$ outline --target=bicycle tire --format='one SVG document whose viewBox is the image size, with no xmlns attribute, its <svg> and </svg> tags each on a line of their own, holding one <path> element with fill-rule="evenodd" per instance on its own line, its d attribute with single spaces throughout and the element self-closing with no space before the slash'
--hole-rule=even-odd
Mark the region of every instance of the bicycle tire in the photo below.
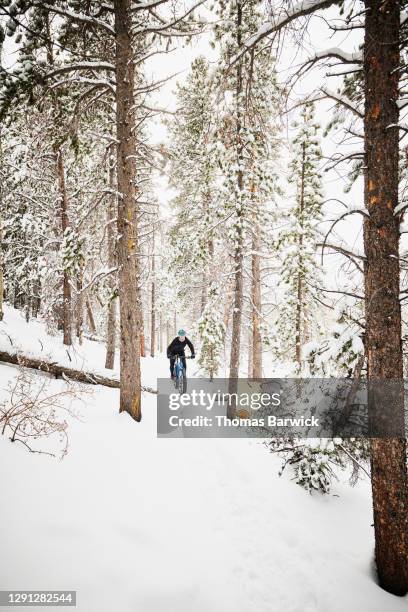
<svg viewBox="0 0 408 612">
<path fill-rule="evenodd" d="M 177 390 L 178 390 L 180 394 L 182 394 L 186 392 L 186 378 L 184 370 L 182 370 L 179 375 L 179 376 L 177 380 Z"/>
</svg>

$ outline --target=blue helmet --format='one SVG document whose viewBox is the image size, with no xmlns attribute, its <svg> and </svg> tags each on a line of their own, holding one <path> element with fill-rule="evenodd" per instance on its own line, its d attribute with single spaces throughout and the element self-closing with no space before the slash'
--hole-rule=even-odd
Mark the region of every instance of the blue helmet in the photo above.
<svg viewBox="0 0 408 612">
<path fill-rule="evenodd" d="M 180 329 L 178 332 L 178 336 L 186 336 L 186 331 L 184 329 Z"/>
</svg>

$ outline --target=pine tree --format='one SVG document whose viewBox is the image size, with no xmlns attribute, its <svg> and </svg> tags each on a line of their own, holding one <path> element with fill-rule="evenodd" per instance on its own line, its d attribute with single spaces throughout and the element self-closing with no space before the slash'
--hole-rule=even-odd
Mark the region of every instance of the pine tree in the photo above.
<svg viewBox="0 0 408 612">
<path fill-rule="evenodd" d="M 308 104 L 303 107 L 299 122 L 292 125 L 297 131 L 292 143 L 292 160 L 289 167 L 289 182 L 295 186 L 295 204 L 289 212 L 287 218 L 288 227 L 281 234 L 278 241 L 281 252 L 281 277 L 280 284 L 283 289 L 282 301 L 277 326 L 281 356 L 286 356 L 288 360 L 295 359 L 299 372 L 304 364 L 304 356 L 302 350 L 307 340 L 318 335 L 318 321 L 316 315 L 316 307 L 319 303 L 318 284 L 321 271 L 316 258 L 316 246 L 320 236 L 317 226 L 322 217 L 322 187 L 319 166 L 321 162 L 321 152 L 318 135 L 319 127 L 314 118 L 314 108 L 312 104 Z"/>
<path fill-rule="evenodd" d="M 176 214 L 171 234 L 172 258 L 174 267 L 186 283 L 190 284 L 193 280 L 201 286 L 199 312 L 201 314 L 205 306 L 208 289 L 213 270 L 213 259 L 218 233 L 215 227 L 220 218 L 217 187 L 215 183 L 216 169 L 215 144 L 213 138 L 214 123 L 213 112 L 213 84 L 210 77 L 208 62 L 202 57 L 198 57 L 192 64 L 191 71 L 184 85 L 179 85 L 177 89 L 178 111 L 173 121 L 169 124 L 171 140 L 170 159 L 170 183 L 178 191 L 173 203 Z"/>
<path fill-rule="evenodd" d="M 234 281 L 232 315 L 230 368 L 229 378 L 233 380 L 239 376 L 241 346 L 241 333 L 244 305 L 244 270 L 246 253 L 251 253 L 253 260 L 252 270 L 253 276 L 252 298 L 253 306 L 252 321 L 254 336 L 256 375 L 261 375 L 261 349 L 259 316 L 261 309 L 259 288 L 260 284 L 258 255 L 264 229 L 266 234 L 271 221 L 267 206 L 274 194 L 274 174 L 271 163 L 276 153 L 276 132 L 273 126 L 273 113 L 277 106 L 278 89 L 269 54 L 262 51 L 255 55 L 242 53 L 244 41 L 258 28 L 262 18 L 260 11 L 262 4 L 256 0 L 243 1 L 238 0 L 230 2 L 219 1 L 218 8 L 219 23 L 215 27 L 215 40 L 221 42 L 221 64 L 218 75 L 220 122 L 217 130 L 219 163 L 222 173 L 222 198 L 227 224 L 229 248 L 231 252 L 232 277 Z M 237 58 L 231 69 L 230 64 L 232 58 Z"/>
<path fill-rule="evenodd" d="M 208 299 L 197 325 L 200 342 L 200 350 L 199 365 L 207 376 L 212 380 L 217 374 L 221 364 L 223 341 L 225 331 L 220 308 L 220 293 L 215 283 L 210 286 L 208 294 Z"/>
<path fill-rule="evenodd" d="M 364 346 L 363 342 L 364 330 L 364 317 L 361 304 L 342 304 L 336 313 L 334 324 L 330 325 L 326 332 L 326 336 L 309 342 L 304 346 L 305 374 L 320 377 L 352 377 L 356 371 L 364 362 Z"/>
</svg>

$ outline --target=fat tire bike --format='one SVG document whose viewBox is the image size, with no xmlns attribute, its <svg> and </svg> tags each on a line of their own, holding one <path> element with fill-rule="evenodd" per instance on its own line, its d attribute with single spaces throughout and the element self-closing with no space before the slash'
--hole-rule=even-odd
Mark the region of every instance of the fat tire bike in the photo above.
<svg viewBox="0 0 408 612">
<path fill-rule="evenodd" d="M 180 394 L 184 394 L 187 389 L 187 382 L 186 371 L 181 356 L 177 355 L 175 356 L 174 371 L 174 385 L 176 389 Z M 192 359 L 188 356 L 184 356 L 185 359 Z"/>
</svg>

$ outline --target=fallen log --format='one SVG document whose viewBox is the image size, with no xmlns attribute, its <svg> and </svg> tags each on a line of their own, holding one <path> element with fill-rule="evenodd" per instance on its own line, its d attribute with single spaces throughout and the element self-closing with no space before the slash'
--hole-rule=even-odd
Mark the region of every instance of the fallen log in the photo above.
<svg viewBox="0 0 408 612">
<path fill-rule="evenodd" d="M 0 351 L 0 361 L 11 364 L 29 368 L 48 373 L 52 375 L 56 378 L 61 378 L 65 377 L 85 384 L 100 385 L 112 388 L 120 388 L 120 384 L 119 380 L 102 376 L 99 374 L 77 370 L 62 365 L 55 362 L 50 362 L 25 356 L 17 353 L 9 353 L 4 351 Z M 142 391 L 157 394 L 158 391 L 149 387 L 141 386 Z"/>
</svg>

